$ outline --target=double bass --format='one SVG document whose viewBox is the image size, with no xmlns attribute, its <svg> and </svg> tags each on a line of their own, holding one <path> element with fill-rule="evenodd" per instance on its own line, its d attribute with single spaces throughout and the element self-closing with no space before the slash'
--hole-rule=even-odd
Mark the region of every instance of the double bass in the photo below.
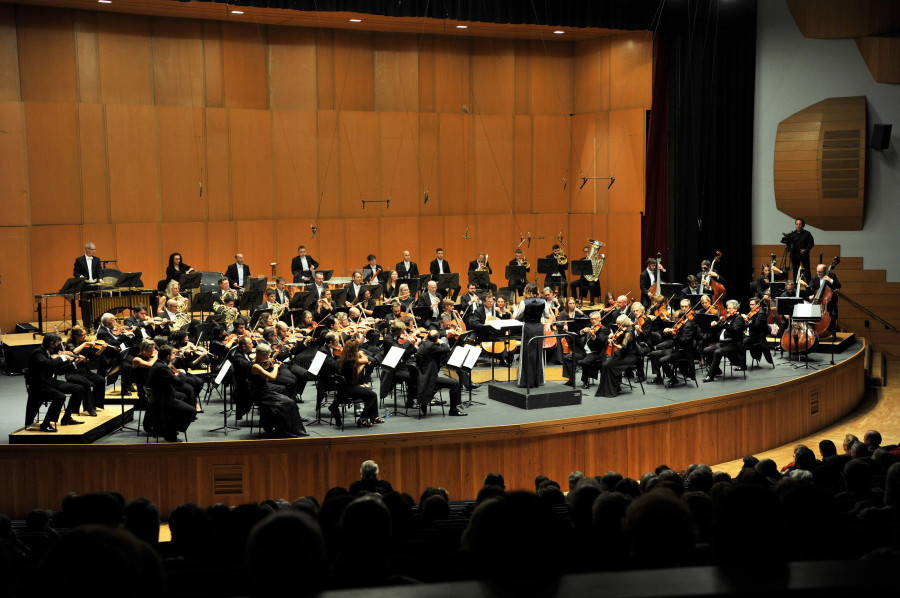
<svg viewBox="0 0 900 598">
<path fill-rule="evenodd" d="M 721 251 L 717 251 L 708 271 L 701 280 L 701 295 L 703 292 L 704 287 L 708 288 L 712 291 L 711 304 L 720 314 L 725 314 L 725 309 L 724 302 L 726 294 L 726 290 L 724 286 L 718 282 L 717 278 L 711 275 L 715 268 L 716 263 L 721 261 L 722 257 Z"/>
<path fill-rule="evenodd" d="M 656 257 L 656 274 L 655 281 L 648 291 L 648 295 L 652 298 L 656 295 L 660 293 L 661 287 L 661 274 L 665 272 L 661 265 L 662 254 L 658 253 Z"/>
<path fill-rule="evenodd" d="M 832 335 L 835 331 L 837 327 L 837 321 L 835 314 L 837 299 L 833 289 L 823 281 L 820 281 L 820 285 L 811 303 L 821 306 L 821 320 L 815 324 L 815 332 L 821 338 L 826 338 Z M 828 277 L 832 271 L 840 262 L 840 256 L 836 256 L 824 275 Z"/>
<path fill-rule="evenodd" d="M 782 349 L 790 354 L 802 354 L 810 352 L 818 344 L 818 338 L 814 327 L 810 326 L 805 322 L 792 322 L 790 328 L 785 331 L 781 340 Z M 796 284 L 796 293 L 795 297 L 799 298 L 800 294 L 800 283 Z M 803 271 L 802 265 L 798 268 L 797 279 L 799 281 Z M 786 313 L 783 317 L 787 317 Z"/>
</svg>

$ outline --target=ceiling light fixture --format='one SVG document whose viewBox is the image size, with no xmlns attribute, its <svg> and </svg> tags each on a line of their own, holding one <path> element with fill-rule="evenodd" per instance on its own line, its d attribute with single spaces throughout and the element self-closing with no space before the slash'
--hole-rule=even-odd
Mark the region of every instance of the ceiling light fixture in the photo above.
<svg viewBox="0 0 900 598">
<path fill-rule="evenodd" d="M 361 22 L 361 19 L 350 19 L 350 22 L 358 23 Z"/>
<path fill-rule="evenodd" d="M 556 30 L 552 32 L 555 34 L 562 34 L 566 33 L 562 30 Z"/>
<path fill-rule="evenodd" d="M 233 10 L 232 9 L 231 14 L 240 15 L 244 14 L 244 11 L 237 10 Z"/>
</svg>

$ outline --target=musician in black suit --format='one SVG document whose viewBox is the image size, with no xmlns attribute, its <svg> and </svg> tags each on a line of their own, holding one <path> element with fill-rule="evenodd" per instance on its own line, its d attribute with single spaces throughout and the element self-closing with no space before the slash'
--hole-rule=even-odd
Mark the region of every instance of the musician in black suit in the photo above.
<svg viewBox="0 0 900 598">
<path fill-rule="evenodd" d="M 277 277 L 276 280 L 275 294 L 276 294 L 275 302 L 281 304 L 289 303 L 290 297 L 288 290 L 286 287 L 286 280 L 282 277 Z"/>
<path fill-rule="evenodd" d="M 815 244 L 814 239 L 811 233 L 805 229 L 805 219 L 799 218 L 794 221 L 795 226 L 795 230 L 790 233 L 782 235 L 781 243 L 786 244 L 791 254 L 791 264 L 793 268 L 793 279 L 797 280 L 798 269 L 802 265 L 806 273 L 810 273 L 810 254 Z"/>
<path fill-rule="evenodd" d="M 481 300 L 477 292 L 476 284 L 470 283 L 467 286 L 467 293 L 459 296 L 460 309 L 466 312 L 465 317 L 468 317 L 475 308 L 480 304 Z"/>
<path fill-rule="evenodd" d="M 244 262 L 244 256 L 241 254 L 236 254 L 235 257 L 236 263 L 230 264 L 226 270 L 226 275 L 232 288 L 244 288 L 250 276 L 250 269 Z"/>
<path fill-rule="evenodd" d="M 544 286 L 552 289 L 562 296 L 566 296 L 567 290 L 567 282 L 565 273 L 568 269 L 569 265 L 568 262 L 558 265 L 558 273 L 547 275 L 544 282 Z M 554 259 L 558 261 L 561 254 L 561 246 L 555 243 L 552 247 L 552 253 L 546 256 L 546 259 Z"/>
<path fill-rule="evenodd" d="M 392 391 L 396 381 L 402 381 L 407 383 L 406 405 L 407 409 L 413 407 L 417 392 L 418 373 L 416 369 L 415 360 L 419 339 L 413 334 L 408 334 L 406 325 L 398 318 L 394 318 L 389 325 L 389 333 L 384 335 L 383 346 L 386 355 L 392 347 L 397 347 L 405 351 L 395 369 L 383 368 L 381 374 L 380 399 L 384 400 Z"/>
<path fill-rule="evenodd" d="M 314 271 L 319 267 L 319 263 L 313 258 L 307 255 L 305 246 L 301 245 L 298 248 L 298 255 L 293 258 L 291 264 L 291 268 L 293 276 L 293 282 L 298 283 L 308 283 L 313 279 Z"/>
<path fill-rule="evenodd" d="M 386 280 L 386 275 L 383 270 L 382 266 L 377 264 L 377 257 L 373 254 L 369 254 L 367 257 L 367 265 L 362 269 L 363 281 L 367 284 L 381 284 Z"/>
<path fill-rule="evenodd" d="M 726 315 L 723 322 L 715 321 L 711 324 L 710 331 L 719 341 L 703 350 L 704 356 L 709 364 L 707 375 L 703 381 L 710 382 L 714 380 L 716 376 L 722 373 L 718 366 L 722 357 L 739 358 L 739 352 L 746 323 L 738 312 L 740 304 L 737 300 L 728 300 L 726 304 Z"/>
<path fill-rule="evenodd" d="M 826 273 L 827 269 L 824 264 L 818 264 L 816 271 L 816 276 L 811 278 L 807 292 L 810 300 L 816 295 L 821 287 L 826 286 L 837 292 L 841 287 L 841 284 L 833 272 Z"/>
<path fill-rule="evenodd" d="M 362 288 L 364 284 L 362 273 L 358 270 L 353 272 L 352 280 L 347 287 L 347 295 L 345 303 L 346 308 L 355 304 L 362 299 Z"/>
<path fill-rule="evenodd" d="M 430 263 L 430 272 L 432 277 L 432 281 L 437 281 L 440 274 L 448 274 L 453 273 L 448 262 L 444 260 L 444 253 L 442 248 L 438 248 L 436 251 L 436 259 Z M 450 298 L 455 301 L 461 287 L 458 284 L 447 289 L 450 291 Z"/>
<path fill-rule="evenodd" d="M 410 251 L 403 251 L 403 261 L 397 263 L 395 269 L 397 271 L 399 278 L 411 278 L 419 276 L 418 265 L 410 260 Z"/>
<path fill-rule="evenodd" d="M 527 282 L 527 275 L 526 278 L 520 279 L 507 279 L 509 290 L 519 292 L 523 291 Z M 526 261 L 522 250 L 517 248 L 515 251 L 515 255 L 514 259 L 510 260 L 508 264 L 510 266 L 524 266 Z M 530 272 L 530 263 L 526 269 L 526 273 Z"/>
<path fill-rule="evenodd" d="M 415 305 L 417 307 L 428 307 L 431 311 L 425 323 L 425 327 L 429 327 L 433 325 L 436 327 L 441 308 L 442 295 L 437 290 L 437 284 L 433 279 L 427 283 L 426 290 L 420 296 Z"/>
<path fill-rule="evenodd" d="M 56 354 L 62 339 L 57 333 L 44 334 L 40 348 L 34 350 L 29 357 L 27 377 L 28 383 L 28 395 L 26 407 L 25 428 L 33 423 L 43 400 L 51 401 L 45 416 L 39 428 L 43 432 L 57 432 L 53 426 L 59 418 L 67 393 L 71 397 L 60 425 L 73 425 L 84 423 L 71 417 L 78 412 L 81 404 L 88 396 L 86 389 L 78 384 L 57 380 L 56 375 L 59 369 L 73 361 L 71 357 Z"/>
<path fill-rule="evenodd" d="M 703 260 L 701 263 L 701 270 L 696 276 L 700 284 L 701 292 L 700 294 L 711 294 L 710 279 L 715 279 L 720 284 L 724 286 L 726 283 L 724 278 L 718 270 L 717 268 L 713 267 L 711 262 L 708 260 Z"/>
<path fill-rule="evenodd" d="M 268 288 L 265 292 L 265 302 L 255 307 L 255 311 L 272 311 L 277 303 L 276 298 L 276 294 L 275 289 Z"/>
<path fill-rule="evenodd" d="M 490 277 L 493 273 L 493 271 L 487 259 L 488 256 L 483 252 L 478 254 L 477 259 L 469 262 L 469 271 L 486 271 Z M 489 282 L 486 288 L 488 288 L 492 294 L 496 294 L 497 290 L 497 285 L 492 282 Z"/>
<path fill-rule="evenodd" d="M 747 319 L 748 335 L 742 338 L 740 355 L 741 359 L 740 365 L 746 368 L 746 351 L 749 349 L 752 358 L 757 360 L 764 356 L 768 364 L 773 364 L 771 353 L 767 340 L 769 330 L 767 322 L 768 314 L 767 303 L 759 298 L 754 297 L 749 300 L 750 313 L 757 310 L 753 317 Z"/>
<path fill-rule="evenodd" d="M 132 315 L 126 318 L 124 321 L 125 326 L 136 328 L 136 333 L 142 338 L 153 338 L 157 336 L 168 336 L 168 330 L 165 325 L 155 323 L 150 319 L 145 305 L 139 303 L 132 307 Z"/>
<path fill-rule="evenodd" d="M 657 270 L 657 263 L 655 259 L 649 258 L 646 262 L 646 269 L 640 274 L 639 284 L 641 292 L 641 297 L 640 301 L 646 310 L 650 308 L 652 301 L 652 296 L 649 290 L 656 284 L 656 292 L 659 293 L 659 287 L 658 285 L 660 274 Z"/>
<path fill-rule="evenodd" d="M 589 296 L 592 304 L 596 302 L 601 295 L 601 290 L 599 280 L 589 280 L 583 275 L 569 285 L 573 297 L 578 298 L 582 306 L 585 296 Z M 591 263 L 593 269 L 593 263 L 589 258 L 591 246 L 583 246 L 584 257 L 577 261 Z M 601 254 L 597 261 L 605 260 L 605 255 Z"/>
<path fill-rule="evenodd" d="M 130 348 L 139 340 L 131 330 L 118 335 L 114 333 L 115 323 L 115 316 L 110 313 L 104 313 L 100 319 L 100 325 L 97 331 L 97 339 L 105 342 L 110 346 L 104 353 L 98 368 L 98 374 L 105 378 L 108 372 L 116 366 L 120 366 L 122 392 L 122 397 L 131 395 L 132 379 L 132 363 L 134 355 L 130 354 Z M 101 407 L 104 405 L 95 405 Z"/>
<path fill-rule="evenodd" d="M 85 252 L 83 256 L 78 256 L 75 260 L 73 271 L 73 277 L 79 278 L 84 278 L 88 280 L 96 280 L 100 278 L 101 264 L 99 259 L 95 256 L 96 248 L 95 244 L 90 242 L 85 244 Z"/>
<path fill-rule="evenodd" d="M 170 367 L 174 359 L 174 349 L 170 346 L 166 345 L 159 349 L 157 362 L 151 367 L 147 382 L 154 395 L 154 411 L 157 421 L 155 429 L 162 432 L 164 439 L 169 442 L 177 442 L 179 432 L 185 432 L 189 426 L 196 418 L 196 412 L 192 399 L 178 390 L 181 385 L 179 379 L 180 373 L 176 374 Z"/>
<path fill-rule="evenodd" d="M 657 344 L 656 349 L 648 354 L 655 377 L 651 383 L 659 383 L 663 380 L 660 376 L 660 368 L 667 379 L 665 386 L 669 388 L 677 386 L 678 382 L 673 364 L 679 365 L 686 378 L 694 379 L 693 350 L 695 338 L 699 332 L 694 320 L 689 317 L 691 305 L 690 300 L 682 299 L 680 305 L 681 310 L 675 313 L 676 323 L 672 328 L 663 329 L 663 337 L 669 337 Z M 679 330 L 674 330 L 676 325 Z"/>
<path fill-rule="evenodd" d="M 449 356 L 450 350 L 446 342 L 439 342 L 439 331 L 431 330 L 425 340 L 419 347 L 416 354 L 416 359 L 418 374 L 417 394 L 421 411 L 425 413 L 429 404 L 433 398 L 437 388 L 449 388 L 450 402 L 449 416 L 466 416 L 467 414 L 461 407 L 461 389 L 460 382 L 450 377 L 439 374 L 444 362 Z"/>
</svg>

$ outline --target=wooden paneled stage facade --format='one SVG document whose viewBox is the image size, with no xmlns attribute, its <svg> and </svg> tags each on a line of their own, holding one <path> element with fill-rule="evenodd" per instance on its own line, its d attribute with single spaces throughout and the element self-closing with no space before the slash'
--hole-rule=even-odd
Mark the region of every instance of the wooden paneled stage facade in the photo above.
<svg viewBox="0 0 900 598">
<path fill-rule="evenodd" d="M 192 500 L 204 505 L 220 502 L 232 505 L 278 497 L 292 499 L 306 494 L 321 498 L 328 488 L 357 480 L 360 462 L 373 458 L 395 488 L 416 496 L 428 485 L 444 486 L 453 498 L 474 498 L 487 472 L 503 472 L 508 488 L 532 488 L 534 476 L 541 474 L 564 481 L 573 469 L 596 475 L 614 470 L 636 478 L 663 462 L 678 470 L 693 462 L 720 463 L 788 443 L 834 423 L 854 409 L 864 397 L 864 350 L 861 345 L 857 353 L 836 365 L 778 385 L 657 408 L 507 426 L 465 428 L 433 432 L 290 440 L 270 440 L 175 444 L 143 444 L 75 446 L 0 446 L 0 468 L 5 474 L 5 483 L 0 486 L 0 511 L 21 519 L 34 507 L 56 507 L 68 491 L 116 490 L 129 498 L 146 496 L 158 504 L 164 518 L 177 504 Z"/>
</svg>

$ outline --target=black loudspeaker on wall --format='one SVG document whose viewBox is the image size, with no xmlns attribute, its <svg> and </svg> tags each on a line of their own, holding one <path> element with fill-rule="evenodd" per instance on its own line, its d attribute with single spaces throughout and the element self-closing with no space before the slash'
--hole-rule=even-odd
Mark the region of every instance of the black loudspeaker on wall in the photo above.
<svg viewBox="0 0 900 598">
<path fill-rule="evenodd" d="M 891 124 L 874 124 L 873 129 L 870 147 L 875 150 L 885 150 L 889 148 L 892 126 Z"/>
</svg>

